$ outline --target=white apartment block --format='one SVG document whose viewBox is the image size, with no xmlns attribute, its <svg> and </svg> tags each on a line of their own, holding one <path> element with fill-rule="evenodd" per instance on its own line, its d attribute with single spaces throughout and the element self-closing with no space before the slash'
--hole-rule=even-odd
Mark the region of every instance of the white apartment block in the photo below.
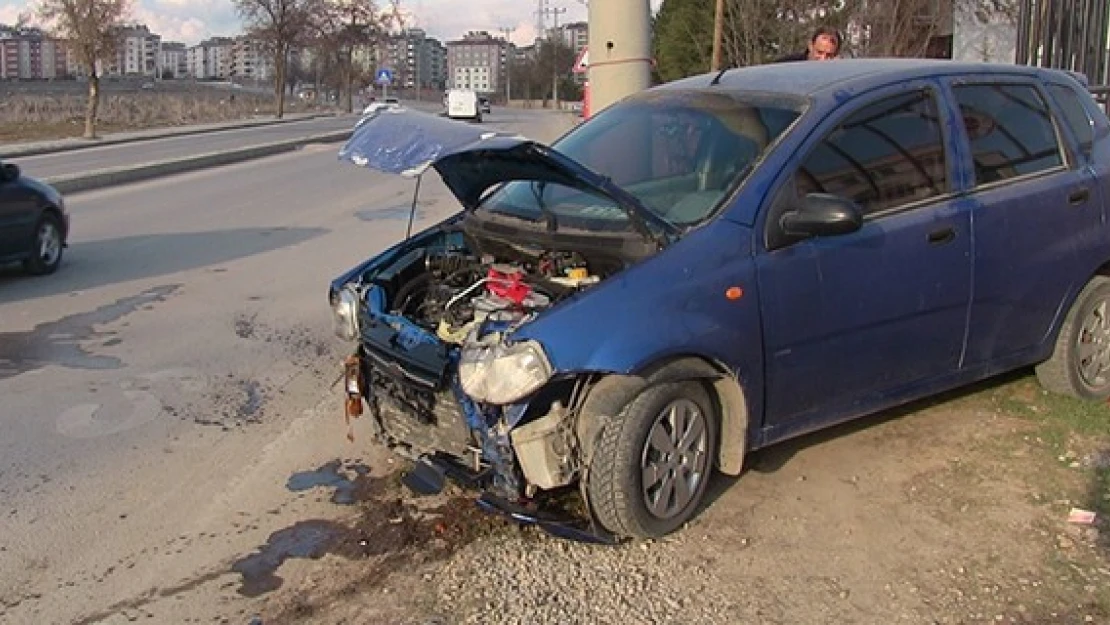
<svg viewBox="0 0 1110 625">
<path fill-rule="evenodd" d="M 450 87 L 468 89 L 481 93 L 494 93 L 501 89 L 508 45 L 504 39 L 495 38 L 487 32 L 470 32 L 461 40 L 447 43 L 447 62 Z"/>
<path fill-rule="evenodd" d="M 199 80 L 226 80 L 230 78 L 234 51 L 235 40 L 227 37 L 216 37 L 201 42 L 187 50 L 187 58 L 188 74 Z"/>
<path fill-rule="evenodd" d="M 153 34 L 144 24 L 124 29 L 115 65 L 112 69 L 117 73 L 128 75 L 133 75 L 157 77 L 160 73 L 161 51 L 161 35 Z"/>
</svg>

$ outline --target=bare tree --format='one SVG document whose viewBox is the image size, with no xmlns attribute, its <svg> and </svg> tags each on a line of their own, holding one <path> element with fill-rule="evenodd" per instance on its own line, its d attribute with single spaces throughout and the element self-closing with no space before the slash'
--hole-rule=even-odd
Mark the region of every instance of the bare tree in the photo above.
<svg viewBox="0 0 1110 625">
<path fill-rule="evenodd" d="M 321 9 L 318 0 L 233 0 L 236 10 L 244 22 L 249 36 L 264 46 L 272 54 L 274 71 L 275 116 L 280 119 L 284 114 L 284 91 L 290 54 L 294 47 L 303 44 L 309 34 L 312 16 Z"/>
<path fill-rule="evenodd" d="M 803 50 L 816 26 L 829 26 L 840 29 L 846 36 L 847 53 L 857 56 L 882 56 L 919 57 L 940 55 L 935 45 L 946 35 L 951 35 L 956 15 L 971 16 L 983 21 L 999 18 L 1013 18 L 1016 14 L 1018 0 L 727 0 L 723 35 L 725 66 L 738 66 L 764 63 L 784 54 Z"/>
<path fill-rule="evenodd" d="M 88 79 L 88 102 L 86 110 L 84 138 L 94 138 L 100 97 L 99 63 L 112 61 L 120 45 L 120 30 L 131 6 L 129 0 L 41 0 L 37 12 L 40 19 L 61 38 L 66 40 L 67 44 L 87 73 Z"/>
<path fill-rule="evenodd" d="M 321 55 L 332 58 L 339 73 L 340 89 L 345 97 L 345 110 L 352 113 L 354 86 L 360 72 L 355 63 L 355 51 L 376 46 L 391 30 L 405 27 L 396 0 L 382 8 L 376 0 L 324 0 L 322 10 L 318 13 L 314 22 L 315 46 Z"/>
</svg>

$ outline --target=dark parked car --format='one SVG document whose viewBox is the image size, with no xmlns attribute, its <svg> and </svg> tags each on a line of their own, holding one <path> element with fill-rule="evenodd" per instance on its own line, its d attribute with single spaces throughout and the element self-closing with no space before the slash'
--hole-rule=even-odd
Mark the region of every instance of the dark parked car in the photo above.
<svg viewBox="0 0 1110 625">
<path fill-rule="evenodd" d="M 341 336 L 358 341 L 347 367 L 348 415 L 368 413 L 378 439 L 415 460 L 409 485 L 434 491 L 448 475 L 478 488 L 482 505 L 564 534 L 576 528 L 550 510 L 548 492 L 577 487 L 590 522 L 578 537 L 659 536 L 679 528 L 699 510 L 712 470 L 739 476 L 748 451 L 1028 365 L 1049 390 L 1095 400 L 1110 397 L 1110 123 L 1075 74 L 1027 67 L 893 59 L 853 60 L 753 67 L 685 79 L 631 96 L 576 127 L 549 148 L 519 137 L 487 135 L 416 114 L 359 129 L 340 153 L 355 163 L 397 173 L 436 168 L 464 210 L 358 265 L 332 282 L 330 296 Z"/>
<path fill-rule="evenodd" d="M 479 97 L 480 108 L 482 113 L 487 114 L 491 114 L 491 103 L 488 97 L 481 96 L 483 97 Z"/>
<path fill-rule="evenodd" d="M 21 261 L 26 272 L 37 275 L 53 273 L 60 264 L 68 236 L 69 220 L 62 195 L 52 187 L 42 182 L 21 174 L 19 167 L 11 163 L 1 163 L 0 168 L 0 263 Z"/>
</svg>

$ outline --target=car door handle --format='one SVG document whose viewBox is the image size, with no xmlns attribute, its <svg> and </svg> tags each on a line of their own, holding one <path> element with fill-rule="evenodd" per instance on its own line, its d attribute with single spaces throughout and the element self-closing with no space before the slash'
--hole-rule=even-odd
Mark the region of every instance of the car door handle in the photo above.
<svg viewBox="0 0 1110 625">
<path fill-rule="evenodd" d="M 936 245 L 940 245 L 948 243 L 952 241 L 956 238 L 956 230 L 952 227 L 947 227 L 929 233 L 928 238 L 929 244 Z"/>
<path fill-rule="evenodd" d="M 1071 191 L 1068 196 L 1068 202 L 1072 205 L 1078 205 L 1087 202 L 1090 196 L 1090 190 L 1086 187 Z"/>
</svg>

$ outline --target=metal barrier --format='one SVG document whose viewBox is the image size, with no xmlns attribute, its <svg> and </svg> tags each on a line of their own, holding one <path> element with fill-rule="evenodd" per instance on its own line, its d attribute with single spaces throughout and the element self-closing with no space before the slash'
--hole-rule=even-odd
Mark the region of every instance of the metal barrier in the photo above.
<svg viewBox="0 0 1110 625">
<path fill-rule="evenodd" d="M 1019 0 L 1015 63 L 1076 71 L 1085 74 L 1092 85 L 1110 85 L 1110 54 L 1108 44 L 1110 37 L 1110 0 Z"/>
<path fill-rule="evenodd" d="M 1110 85 L 1089 86 L 1089 91 L 1097 102 L 1101 105 L 1106 113 L 1110 116 Z"/>
</svg>

